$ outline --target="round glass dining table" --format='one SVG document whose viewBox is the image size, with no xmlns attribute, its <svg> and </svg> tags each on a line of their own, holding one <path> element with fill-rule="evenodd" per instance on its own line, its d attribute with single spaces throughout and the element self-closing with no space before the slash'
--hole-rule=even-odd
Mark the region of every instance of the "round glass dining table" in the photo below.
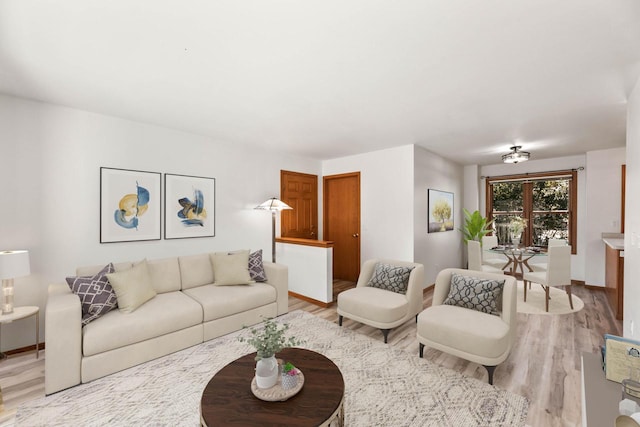
<svg viewBox="0 0 640 427">
<path fill-rule="evenodd" d="M 547 253 L 542 251 L 540 248 L 532 248 L 528 247 L 524 248 L 520 248 L 512 246 L 497 246 L 485 250 L 492 253 L 498 253 L 504 255 L 507 259 L 507 263 L 501 268 L 504 270 L 510 267 L 512 275 L 516 275 L 519 267 L 521 276 L 524 274 L 524 267 L 526 266 L 529 271 L 533 271 L 533 269 L 528 262 L 531 258 L 538 256 L 547 256 Z"/>
</svg>

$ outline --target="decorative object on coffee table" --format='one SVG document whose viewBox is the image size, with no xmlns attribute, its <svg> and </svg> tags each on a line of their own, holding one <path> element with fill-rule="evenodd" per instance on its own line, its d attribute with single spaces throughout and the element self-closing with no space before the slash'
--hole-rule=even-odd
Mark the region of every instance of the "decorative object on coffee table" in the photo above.
<svg viewBox="0 0 640 427">
<path fill-rule="evenodd" d="M 298 374 L 294 376 L 288 376 L 282 375 L 274 386 L 266 389 L 257 387 L 256 379 L 255 377 L 251 384 L 251 389 L 254 396 L 261 400 L 270 402 L 285 401 L 299 393 L 303 387 L 305 379 L 301 371 L 298 370 Z M 295 378 L 295 382 L 290 388 L 285 388 L 285 378 Z"/>
<path fill-rule="evenodd" d="M 287 362 L 283 365 L 281 383 L 281 387 L 285 390 L 291 389 L 297 386 L 299 377 L 301 373 L 291 362 Z"/>
<path fill-rule="evenodd" d="M 215 373 L 204 389 L 200 402 L 201 425 L 205 426 L 210 425 L 287 425 L 344 426 L 344 402 L 345 384 L 341 371 L 332 360 L 314 351 L 298 348 L 286 348 L 281 351 L 280 355 L 287 360 L 295 360 L 298 367 L 306 375 L 303 392 L 297 393 L 302 386 L 300 380 L 296 388 L 289 390 L 292 394 L 289 398 L 269 399 L 257 398 L 246 392 L 245 378 L 253 372 L 253 362 L 254 354 L 248 354 L 231 362 Z M 258 397 L 257 393 L 284 392 L 279 385 L 268 390 L 252 390 Z"/>
<path fill-rule="evenodd" d="M 271 388 L 278 382 L 278 365 L 274 355 L 285 348 L 301 344 L 302 342 L 294 337 L 286 337 L 285 334 L 289 328 L 289 324 L 284 324 L 280 327 L 278 323 L 271 319 L 266 319 L 262 324 L 263 328 L 251 328 L 249 337 L 239 336 L 238 340 L 252 345 L 256 350 L 256 383 L 259 388 Z"/>
</svg>

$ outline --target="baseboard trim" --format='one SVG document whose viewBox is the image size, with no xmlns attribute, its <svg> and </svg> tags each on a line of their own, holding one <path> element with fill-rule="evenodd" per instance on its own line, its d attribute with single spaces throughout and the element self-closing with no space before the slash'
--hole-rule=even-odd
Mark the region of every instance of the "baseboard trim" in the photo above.
<svg viewBox="0 0 640 427">
<path fill-rule="evenodd" d="M 605 291 L 606 289 L 606 287 L 602 286 L 592 285 L 584 284 L 584 281 L 583 284 L 585 288 L 590 290 Z"/>
<path fill-rule="evenodd" d="M 581 280 L 576 280 L 572 279 L 571 281 L 572 285 L 585 286 L 585 281 Z"/>
<path fill-rule="evenodd" d="M 433 291 L 435 287 L 435 283 L 427 285 L 424 289 L 423 287 L 423 295 L 425 295 L 430 292 L 434 292 Z"/>
<path fill-rule="evenodd" d="M 326 308 L 330 307 L 333 303 L 327 303 L 316 300 L 296 293 L 291 291 L 288 291 L 288 295 L 302 300 L 321 307 Z"/>
</svg>

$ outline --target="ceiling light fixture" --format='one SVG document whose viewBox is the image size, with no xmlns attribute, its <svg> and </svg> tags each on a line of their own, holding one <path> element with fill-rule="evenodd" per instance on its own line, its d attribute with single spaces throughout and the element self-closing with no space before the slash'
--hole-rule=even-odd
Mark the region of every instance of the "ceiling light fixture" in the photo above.
<svg viewBox="0 0 640 427">
<path fill-rule="evenodd" d="M 518 145 L 519 146 L 514 146 L 510 147 L 511 152 L 502 156 L 502 161 L 505 163 L 516 163 L 523 162 L 529 160 L 530 153 L 525 151 L 519 151 L 523 147 Z"/>
</svg>

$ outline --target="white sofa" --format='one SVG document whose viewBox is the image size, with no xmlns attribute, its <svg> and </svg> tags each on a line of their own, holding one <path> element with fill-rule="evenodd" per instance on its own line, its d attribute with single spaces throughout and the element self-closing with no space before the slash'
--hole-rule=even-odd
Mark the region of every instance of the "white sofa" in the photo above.
<svg viewBox="0 0 640 427">
<path fill-rule="evenodd" d="M 72 386 L 90 381 L 176 351 L 183 349 L 260 322 L 266 317 L 280 316 L 288 311 L 288 268 L 281 264 L 263 263 L 268 282 L 234 286 L 214 286 L 214 270 L 208 253 L 147 261 L 150 279 L 157 295 L 131 313 L 123 313 L 115 308 L 82 328 L 81 323 L 81 306 L 79 297 L 71 292 L 67 283 L 49 285 L 45 319 L 46 343 L 45 374 L 45 393 L 50 394 Z M 76 274 L 82 276 L 97 274 L 103 266 L 78 267 Z M 133 262 L 114 264 L 116 272 L 132 268 Z"/>
</svg>

